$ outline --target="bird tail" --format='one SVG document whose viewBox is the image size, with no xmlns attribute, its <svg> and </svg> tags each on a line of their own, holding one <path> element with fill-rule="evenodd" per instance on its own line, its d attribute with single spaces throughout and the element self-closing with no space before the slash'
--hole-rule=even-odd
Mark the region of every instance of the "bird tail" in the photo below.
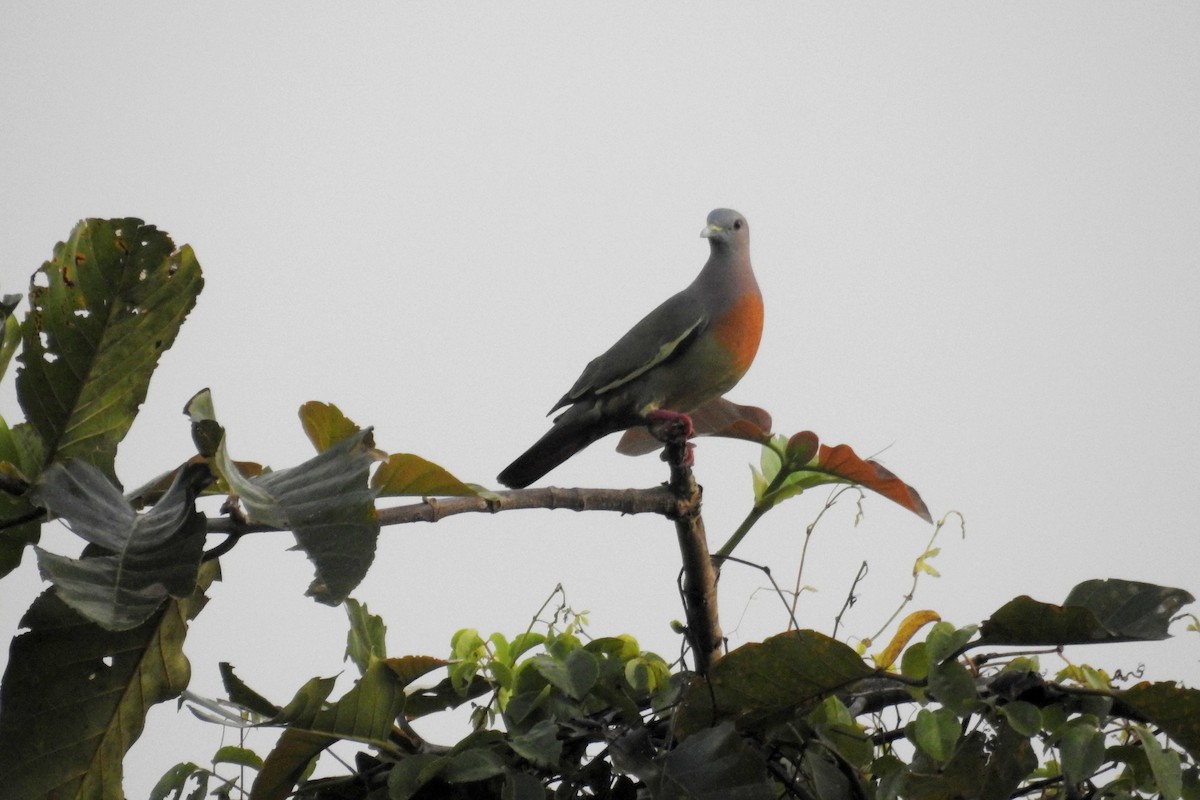
<svg viewBox="0 0 1200 800">
<path fill-rule="evenodd" d="M 603 437 L 629 426 L 613 420 L 570 418 L 572 414 L 568 413 L 558 418 L 547 433 L 499 474 L 498 481 L 509 488 L 518 489 L 529 486 L 576 453 Z"/>
</svg>

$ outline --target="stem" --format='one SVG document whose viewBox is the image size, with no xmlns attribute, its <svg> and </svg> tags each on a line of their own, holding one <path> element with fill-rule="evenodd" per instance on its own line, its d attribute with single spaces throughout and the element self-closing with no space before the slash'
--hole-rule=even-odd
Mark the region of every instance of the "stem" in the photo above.
<svg viewBox="0 0 1200 800">
<path fill-rule="evenodd" d="M 741 524 L 724 544 L 713 556 L 717 559 L 724 559 L 729 557 L 732 552 L 757 522 L 773 506 L 763 506 L 755 505 Z"/>
</svg>

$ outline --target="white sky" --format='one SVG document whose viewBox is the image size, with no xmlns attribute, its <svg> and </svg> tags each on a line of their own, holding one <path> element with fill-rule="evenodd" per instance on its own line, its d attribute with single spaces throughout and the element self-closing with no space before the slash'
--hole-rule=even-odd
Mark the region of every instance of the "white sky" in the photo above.
<svg viewBox="0 0 1200 800">
<path fill-rule="evenodd" d="M 1200 4 L 826 4 L 257 4 L 8 4 L 0 18 L 0 291 L 17 292 L 82 216 L 139 216 L 195 247 L 208 287 L 160 371 L 117 465 L 132 487 L 192 453 L 183 402 L 210 386 L 235 456 L 288 467 L 311 454 L 294 413 L 306 399 L 333 401 L 360 424 L 373 424 L 382 449 L 417 453 L 484 484 L 546 429 L 544 414 L 589 360 L 700 269 L 708 250 L 698 234 L 710 208 L 729 205 L 747 215 L 768 318 L 758 361 L 730 398 L 768 408 L 782 433 L 806 429 L 874 454 L 922 492 L 936 518 L 955 508 L 967 517 L 968 537 L 942 536 L 941 579 L 923 581 L 912 609 L 931 607 L 958 624 L 974 623 L 1018 593 L 1059 602 L 1080 579 L 1124 576 L 1196 591 L 1200 424 Z M 659 519 L 526 511 L 384 530 L 375 567 L 356 595 L 388 620 L 391 653 L 445 655 L 456 628 L 518 632 L 559 580 L 598 635 L 628 632 L 669 658 L 677 652 L 674 529 Z M 239 544 L 188 642 L 195 692 L 220 695 L 217 661 L 233 661 L 244 680 L 282 703 L 308 677 L 342 671 L 343 613 L 303 599 L 312 570 L 283 533 Z M 871 635 L 896 605 L 930 530 L 908 513 L 872 495 L 859 528 L 847 502 L 822 520 L 809 551 L 801 623 L 828 632 L 861 559 L 872 568 L 845 623 L 850 636 Z M 176 760 L 206 760 L 221 734 L 169 706 L 158 709 L 128 761 L 127 793 L 138 798 Z M 703 441 L 696 454 L 711 542 L 718 546 L 749 508 L 751 444 Z M 803 534 L 827 495 L 820 491 L 778 508 L 737 552 L 793 583 Z M 734 645 L 780 631 L 786 622 L 760 575 L 729 567 L 721 581 L 723 621 Z M 1198 638 L 1191 635 L 1139 648 L 1072 652 L 1098 666 L 1200 683 Z M 626 459 L 606 439 L 548 477 L 561 486 L 650 486 L 666 477 L 656 458 Z M 0 629 L 7 638 L 40 586 L 31 558 L 0 586 Z M 18 420 L 10 374 L 0 410 Z M 73 541 L 52 535 L 49 546 L 75 553 Z M 266 751 L 274 734 L 258 734 L 250 744 Z"/>
</svg>

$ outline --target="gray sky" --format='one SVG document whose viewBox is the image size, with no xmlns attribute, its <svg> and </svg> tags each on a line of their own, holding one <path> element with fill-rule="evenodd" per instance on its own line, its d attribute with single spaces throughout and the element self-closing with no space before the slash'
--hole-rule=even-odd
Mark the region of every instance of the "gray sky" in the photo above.
<svg viewBox="0 0 1200 800">
<path fill-rule="evenodd" d="M 80 217 L 138 215 L 195 247 L 208 287 L 158 374 L 117 466 L 132 487 L 192 453 L 183 402 L 210 386 L 234 456 L 288 467 L 312 453 L 294 413 L 308 399 L 335 402 L 389 451 L 419 453 L 470 481 L 485 483 L 546 429 L 544 414 L 589 360 L 700 269 L 708 250 L 698 234 L 711 207 L 732 206 L 747 215 L 768 318 L 758 361 L 730 398 L 768 408 L 783 434 L 805 429 L 880 459 L 921 491 L 935 517 L 961 510 L 969 535 L 942 534 L 939 579 L 924 579 L 911 609 L 933 608 L 957 624 L 975 623 L 1019 593 L 1054 602 L 1084 578 L 1123 577 L 1200 590 L 1196 577 L 1200 431 L 1200 5 L 1188 4 L 672 4 L 234 4 L 10 4 L 0 16 L 0 291 L 18 291 Z M 355 595 L 388 620 L 391 653 L 445 655 L 456 628 L 519 632 L 559 580 L 598 636 L 626 632 L 670 659 L 678 651 L 677 550 L 671 525 L 660 520 L 531 511 L 384 530 L 374 570 Z M 312 570 L 283 533 L 239 544 L 189 640 L 194 692 L 220 695 L 217 661 L 233 661 L 244 680 L 282 702 L 308 677 L 342 671 L 343 613 L 303 599 Z M 871 636 L 896 606 L 930 530 L 910 514 L 872 495 L 856 528 L 850 501 L 825 515 L 809 549 L 800 622 L 828 633 L 861 560 L 872 568 L 843 632 Z M 128 760 L 127 792 L 138 798 L 177 760 L 206 760 L 222 732 L 162 707 Z M 749 509 L 751 444 L 703 441 L 696 454 L 711 541 L 718 545 Z M 737 552 L 792 584 L 805 529 L 827 497 L 818 491 L 778 508 Z M 724 626 L 734 646 L 781 630 L 786 622 L 760 574 L 728 567 L 720 585 Z M 1197 637 L 1188 634 L 1161 645 L 1068 653 L 1099 666 L 1200 683 Z M 666 478 L 660 461 L 617 456 L 606 439 L 547 477 L 560 486 L 649 486 Z M 0 585 L 0 627 L 7 638 L 40 585 L 31 559 Z M 10 381 L 0 394 L 4 417 L 19 418 Z M 79 549 L 62 534 L 44 541 L 64 553 Z M 249 740 L 265 752 L 272 733 Z"/>
</svg>

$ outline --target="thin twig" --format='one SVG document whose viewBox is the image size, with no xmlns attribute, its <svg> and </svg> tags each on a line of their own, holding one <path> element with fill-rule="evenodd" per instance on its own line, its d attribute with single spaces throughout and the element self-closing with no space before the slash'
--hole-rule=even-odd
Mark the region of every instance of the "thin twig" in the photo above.
<svg viewBox="0 0 1200 800">
<path fill-rule="evenodd" d="M 808 548 L 813 532 L 825 513 L 835 505 L 841 494 L 856 487 L 844 486 L 831 493 L 829 498 L 813 520 L 806 528 L 799 564 L 797 570 L 795 585 L 789 610 L 792 618 L 794 619 L 801 590 L 801 585 Z"/>
<path fill-rule="evenodd" d="M 868 561 L 864 560 L 861 565 L 847 595 L 845 603 L 835 618 L 835 623 L 830 637 L 836 638 L 843 616 L 850 607 L 856 602 L 857 598 L 855 591 L 858 585 L 867 575 L 869 571 Z"/>
<path fill-rule="evenodd" d="M 790 618 L 790 629 L 800 629 L 793 611 L 789 606 L 785 594 L 774 578 L 769 567 L 732 556 L 718 556 L 714 555 L 712 559 L 719 564 L 724 561 L 730 561 L 759 570 L 765 574 L 788 613 Z"/>
</svg>

